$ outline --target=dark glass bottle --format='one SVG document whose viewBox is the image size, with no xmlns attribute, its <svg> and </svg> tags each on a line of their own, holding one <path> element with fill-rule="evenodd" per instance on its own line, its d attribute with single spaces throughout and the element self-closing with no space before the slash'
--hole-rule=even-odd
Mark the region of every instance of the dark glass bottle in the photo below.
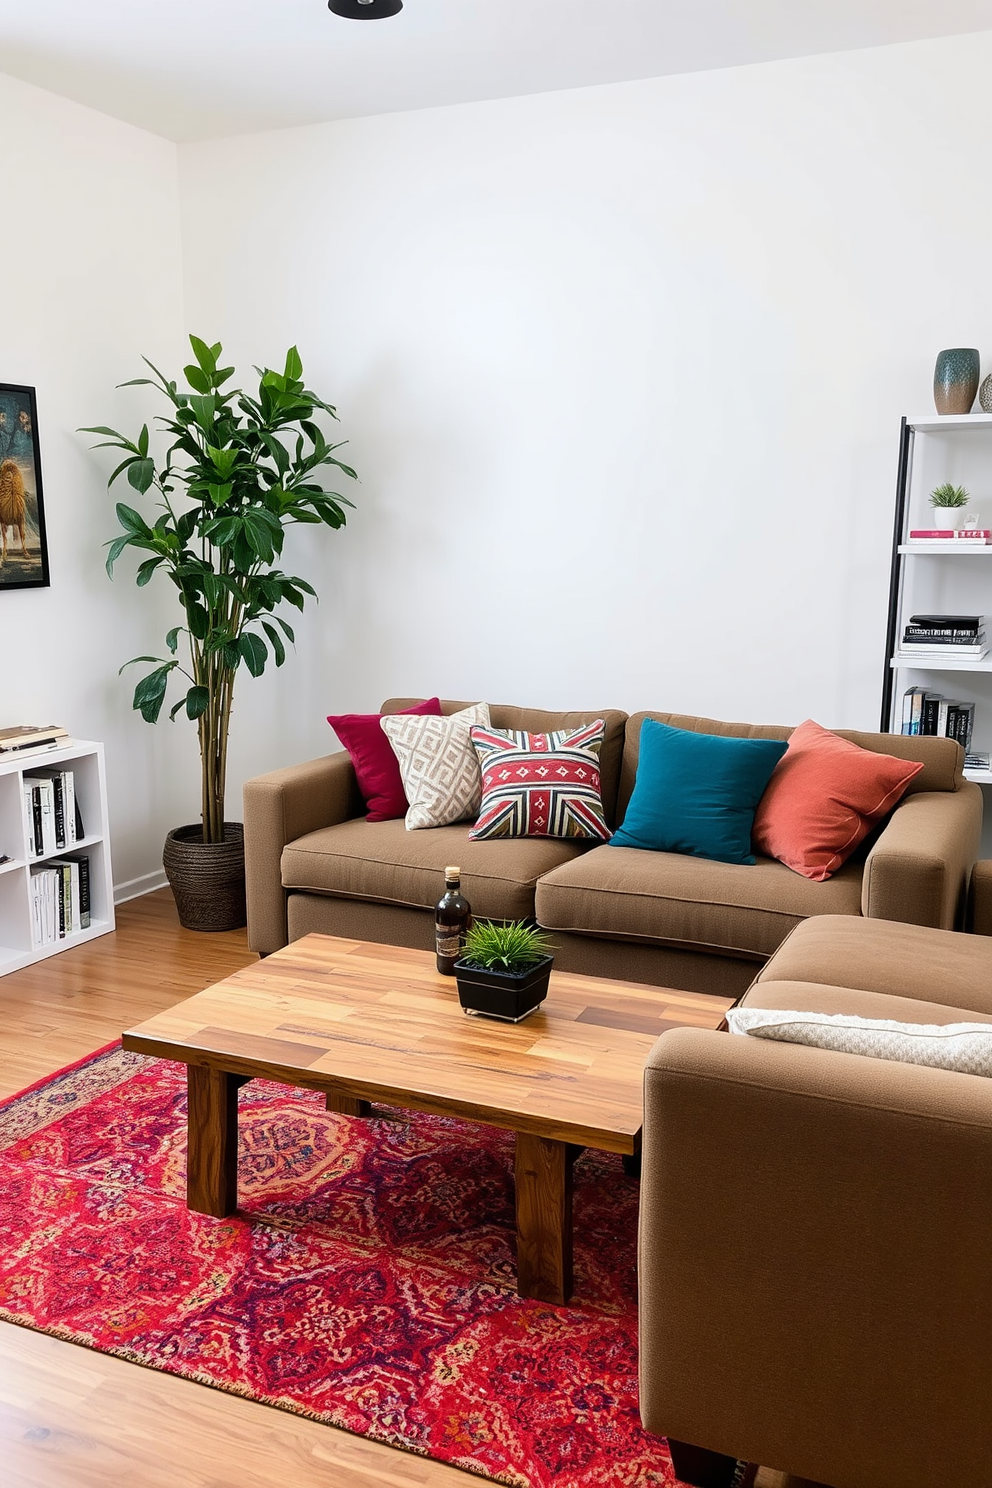
<svg viewBox="0 0 992 1488">
<path fill-rule="evenodd" d="M 447 975 L 453 975 L 455 962 L 461 953 L 465 935 L 471 923 L 471 907 L 460 891 L 460 867 L 450 866 L 445 869 L 445 892 L 437 904 L 435 910 L 436 942 L 436 963 L 438 972 Z"/>
</svg>

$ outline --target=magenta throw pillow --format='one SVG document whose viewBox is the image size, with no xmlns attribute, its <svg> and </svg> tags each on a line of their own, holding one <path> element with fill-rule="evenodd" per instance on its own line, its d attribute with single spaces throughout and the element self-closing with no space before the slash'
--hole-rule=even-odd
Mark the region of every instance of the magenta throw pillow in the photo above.
<svg viewBox="0 0 992 1488">
<path fill-rule="evenodd" d="M 386 735 L 380 727 L 380 714 L 364 715 L 329 715 L 327 720 L 352 759 L 359 789 L 366 803 L 368 822 L 379 822 L 404 817 L 408 807 L 397 759 Z M 403 711 L 410 714 L 440 716 L 442 712 L 439 699 L 434 697 Z"/>
</svg>

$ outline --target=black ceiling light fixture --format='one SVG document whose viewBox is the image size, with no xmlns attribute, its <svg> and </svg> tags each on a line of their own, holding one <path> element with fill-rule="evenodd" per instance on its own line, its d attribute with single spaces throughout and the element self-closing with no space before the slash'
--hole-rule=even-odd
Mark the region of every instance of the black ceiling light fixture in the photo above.
<svg viewBox="0 0 992 1488">
<path fill-rule="evenodd" d="M 333 13 L 344 18 L 359 19 L 376 19 L 389 17 L 397 14 L 403 9 L 403 0 L 328 0 L 328 9 Z"/>
</svg>

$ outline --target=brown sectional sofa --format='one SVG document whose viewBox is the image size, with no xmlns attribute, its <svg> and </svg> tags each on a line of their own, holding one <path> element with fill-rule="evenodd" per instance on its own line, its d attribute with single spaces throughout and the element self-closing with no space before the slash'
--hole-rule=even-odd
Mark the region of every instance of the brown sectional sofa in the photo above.
<svg viewBox="0 0 992 1488">
<path fill-rule="evenodd" d="M 992 1217 L 992 1080 L 981 1076 L 684 1027 L 663 1033 L 646 1066 L 639 1269 L 641 1415 L 649 1430 L 675 1439 L 676 1470 L 687 1484 L 730 1482 L 735 1457 L 837 1488 L 975 1488 L 992 1480 L 992 1415 L 988 1408 L 992 1347 L 992 1290 L 988 1262 Z M 744 999 L 745 1006 L 850 1014 L 916 1024 L 992 1023 L 992 944 L 988 938 L 878 920 L 826 917 L 802 922 L 765 966 Z M 678 1442 L 732 1459 L 722 1465 L 680 1454 Z"/>
<path fill-rule="evenodd" d="M 340 753 L 258 777 L 245 785 L 244 810 L 250 945 L 264 955 L 310 931 L 424 948 L 433 946 L 432 908 L 440 893 L 445 864 L 460 863 L 463 887 L 477 915 L 495 918 L 535 917 L 554 933 L 559 967 L 658 985 L 738 995 L 796 925 L 814 915 L 866 916 L 948 928 L 961 924 L 981 827 L 982 792 L 962 777 L 962 749 L 953 740 L 837 731 L 862 747 L 925 762 L 906 796 L 884 824 L 831 880 L 815 884 L 773 860 L 760 858 L 755 866 L 729 865 L 691 857 L 548 839 L 468 841 L 469 823 L 408 833 L 402 821 L 367 823 L 348 754 Z M 647 716 L 683 729 L 745 737 L 788 739 L 790 728 L 739 724 L 661 713 L 627 715 L 614 709 L 559 712 L 493 704 L 494 727 L 538 731 L 575 727 L 599 717 L 606 721 L 601 770 L 605 814 L 611 828 L 621 821 L 634 785 L 641 722 Z M 398 712 L 418 699 L 391 699 L 380 711 Z M 445 714 L 469 704 L 446 700 Z"/>
</svg>

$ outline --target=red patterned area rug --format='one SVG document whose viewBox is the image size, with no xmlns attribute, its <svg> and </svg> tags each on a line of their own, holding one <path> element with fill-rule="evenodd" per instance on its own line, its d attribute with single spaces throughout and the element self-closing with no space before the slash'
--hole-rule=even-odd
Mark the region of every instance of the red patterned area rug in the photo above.
<svg viewBox="0 0 992 1488">
<path fill-rule="evenodd" d="M 637 1183 L 624 1176 L 619 1158 L 587 1151 L 575 1167 L 575 1296 L 568 1308 L 521 1300 L 515 1295 L 512 1136 L 482 1126 L 392 1111 L 363 1121 L 327 1114 L 319 1095 L 255 1080 L 240 1091 L 239 1213 L 221 1222 L 185 1209 L 185 1067 L 128 1053 L 114 1045 L 0 1106 L 0 1317 L 139 1363 L 308 1416 L 520 1488 L 642 1488 L 675 1483 L 665 1444 L 643 1432 L 637 1416 L 635 1262 Z"/>
</svg>

